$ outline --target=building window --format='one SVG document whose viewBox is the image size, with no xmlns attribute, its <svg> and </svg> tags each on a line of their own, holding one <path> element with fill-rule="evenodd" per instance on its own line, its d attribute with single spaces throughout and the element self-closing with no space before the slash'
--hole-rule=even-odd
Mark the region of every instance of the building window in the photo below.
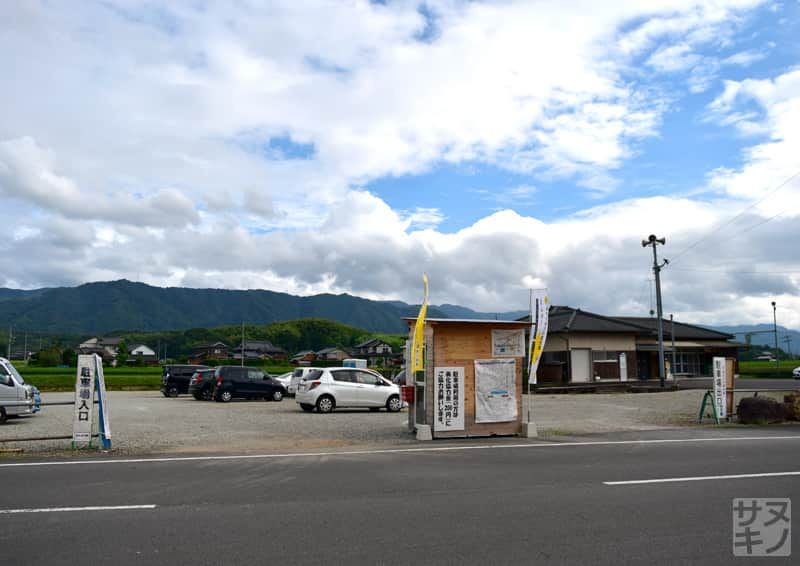
<svg viewBox="0 0 800 566">
<path fill-rule="evenodd" d="M 592 350 L 592 361 L 597 362 L 601 362 L 605 361 L 614 362 L 618 361 L 618 353 L 615 351 L 611 351 L 601 350 L 603 351 Z"/>
</svg>

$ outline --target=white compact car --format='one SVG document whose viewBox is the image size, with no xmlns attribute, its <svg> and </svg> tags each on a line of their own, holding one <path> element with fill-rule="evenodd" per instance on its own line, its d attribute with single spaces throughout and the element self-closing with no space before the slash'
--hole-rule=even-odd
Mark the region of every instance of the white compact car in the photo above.
<svg viewBox="0 0 800 566">
<path fill-rule="evenodd" d="M 800 367 L 796 367 L 798 368 L 794 368 L 793 373 L 793 378 L 796 379 L 800 379 Z"/>
<path fill-rule="evenodd" d="M 291 380 L 293 373 L 291 372 L 287 372 L 276 376 L 272 376 L 273 380 L 277 381 L 280 383 L 288 390 Z"/>
<path fill-rule="evenodd" d="M 289 395 L 293 396 L 297 393 L 298 385 L 303 377 L 309 373 L 316 370 L 321 368 L 309 367 L 297 367 L 293 372 L 288 385 L 287 390 Z"/>
<path fill-rule="evenodd" d="M 34 391 L 32 386 L 27 384 L 10 361 L 0 357 L 0 423 L 4 422 L 9 417 L 30 415 L 36 412 Z"/>
<path fill-rule="evenodd" d="M 295 396 L 296 401 L 304 411 L 310 412 L 316 408 L 319 413 L 328 413 L 337 408 L 354 408 L 361 407 L 373 410 L 384 408 L 391 412 L 401 411 L 400 388 L 371 370 L 352 368 L 325 368 L 306 373 L 299 382 Z"/>
</svg>

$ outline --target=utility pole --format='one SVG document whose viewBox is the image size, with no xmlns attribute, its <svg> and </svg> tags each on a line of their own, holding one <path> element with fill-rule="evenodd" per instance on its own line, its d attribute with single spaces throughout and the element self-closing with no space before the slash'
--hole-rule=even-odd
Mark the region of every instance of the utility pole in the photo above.
<svg viewBox="0 0 800 566">
<path fill-rule="evenodd" d="M 777 328 L 776 313 L 776 302 L 772 300 L 771 304 L 773 308 L 774 332 L 775 355 L 776 361 L 776 371 L 779 371 L 780 365 L 779 359 L 778 340 Z"/>
<path fill-rule="evenodd" d="M 13 330 L 11 326 L 9 328 L 9 334 L 7 348 L 7 359 L 10 360 L 11 358 L 11 352 L 13 337 Z"/>
<path fill-rule="evenodd" d="M 242 333 L 240 358 L 241 362 L 241 367 L 244 367 L 244 363 L 245 341 L 245 328 L 244 319 L 242 322 Z"/>
<path fill-rule="evenodd" d="M 27 341 L 28 337 L 27 333 L 25 333 L 24 338 L 24 349 L 23 354 L 24 360 L 27 365 L 28 362 L 28 352 Z"/>
<path fill-rule="evenodd" d="M 642 247 L 652 246 L 653 250 L 653 270 L 655 275 L 656 287 L 657 317 L 658 345 L 659 367 L 659 378 L 661 387 L 665 388 L 665 366 L 663 336 L 663 320 L 660 277 L 660 272 L 663 267 L 669 263 L 665 258 L 664 263 L 659 265 L 657 255 L 657 244 L 665 245 L 665 238 L 658 239 L 656 236 L 651 234 L 647 240 L 642 240 Z"/>
</svg>

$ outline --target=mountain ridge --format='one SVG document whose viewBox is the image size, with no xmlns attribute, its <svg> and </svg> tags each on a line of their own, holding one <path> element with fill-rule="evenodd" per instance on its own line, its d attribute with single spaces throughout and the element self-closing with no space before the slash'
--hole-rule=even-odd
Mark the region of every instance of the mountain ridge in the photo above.
<svg viewBox="0 0 800 566">
<path fill-rule="evenodd" d="M 303 297 L 269 290 L 198 289 L 182 287 L 158 287 L 122 279 L 114 281 L 85 283 L 74 287 L 55 287 L 30 290 L 0 289 L 0 323 L 33 332 L 81 334 L 105 334 L 126 331 L 150 332 L 240 324 L 268 324 L 280 321 L 310 318 L 322 318 L 337 321 L 373 332 L 400 333 L 408 330 L 402 317 L 416 317 L 419 307 L 399 301 L 376 301 L 347 294 L 322 294 Z M 440 308 L 432 304 L 427 310 L 430 318 L 466 318 L 487 319 L 520 316 L 517 311 L 506 313 L 482 313 L 454 305 L 444 305 Z"/>
</svg>

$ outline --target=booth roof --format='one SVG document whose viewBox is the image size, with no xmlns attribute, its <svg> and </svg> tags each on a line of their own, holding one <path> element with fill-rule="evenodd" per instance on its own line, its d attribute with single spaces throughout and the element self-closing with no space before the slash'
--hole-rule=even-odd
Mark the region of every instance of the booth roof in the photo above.
<svg viewBox="0 0 800 566">
<path fill-rule="evenodd" d="M 426 318 L 425 322 L 446 323 L 466 323 L 477 324 L 500 325 L 504 325 L 508 324 L 523 327 L 530 326 L 529 322 L 522 321 L 506 320 L 482 319 L 464 319 L 442 318 Z M 416 322 L 417 317 L 403 317 L 402 319 L 408 322 Z"/>
</svg>

